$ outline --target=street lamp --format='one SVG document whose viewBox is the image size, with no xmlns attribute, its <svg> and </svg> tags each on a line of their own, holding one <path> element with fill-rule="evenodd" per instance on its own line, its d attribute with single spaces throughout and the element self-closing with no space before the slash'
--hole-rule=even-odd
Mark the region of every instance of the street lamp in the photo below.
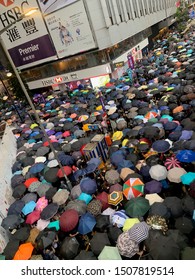
<svg viewBox="0 0 195 280">
<path fill-rule="evenodd" d="M 9 62 L 10 63 L 15 75 L 16 76 L 21 87 L 30 106 L 35 116 L 36 120 L 40 127 L 44 135 L 47 140 L 52 151 L 55 157 L 58 162 L 59 166 L 66 181 L 67 186 L 71 191 L 72 185 L 70 181 L 66 175 L 62 165 L 57 156 L 57 154 L 51 142 L 51 141 L 46 132 L 43 125 L 42 124 L 38 114 L 34 105 L 22 80 L 19 74 L 11 57 L 5 45 L 1 36 L 4 32 L 17 22 L 27 16 L 31 15 L 39 9 L 37 8 L 29 10 L 27 13 L 22 14 L 17 20 L 11 23 L 4 28 L 0 31 L 0 43 Z"/>
</svg>

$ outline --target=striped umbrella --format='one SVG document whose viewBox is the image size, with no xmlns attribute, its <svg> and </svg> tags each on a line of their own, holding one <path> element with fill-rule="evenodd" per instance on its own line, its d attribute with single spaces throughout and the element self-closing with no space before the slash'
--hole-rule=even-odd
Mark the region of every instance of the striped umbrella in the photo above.
<svg viewBox="0 0 195 280">
<path fill-rule="evenodd" d="M 129 179 L 124 183 L 123 188 L 123 193 L 128 200 L 132 198 L 142 196 L 144 193 L 144 183 L 138 178 L 131 178 Z"/>
<path fill-rule="evenodd" d="M 175 156 L 173 156 L 171 157 L 166 159 L 166 162 L 165 160 L 164 164 L 167 169 L 168 170 L 169 170 L 176 167 L 180 168 L 181 166 L 180 162 L 179 162 Z"/>
</svg>

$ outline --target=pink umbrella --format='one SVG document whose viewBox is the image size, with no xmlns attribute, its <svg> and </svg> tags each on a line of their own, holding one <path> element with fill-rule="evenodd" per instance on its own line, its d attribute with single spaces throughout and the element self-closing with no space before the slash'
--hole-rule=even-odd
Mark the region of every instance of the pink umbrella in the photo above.
<svg viewBox="0 0 195 280">
<path fill-rule="evenodd" d="M 37 202 L 36 203 L 36 208 L 35 209 L 41 212 L 42 212 L 43 209 L 48 205 L 48 201 L 45 197 L 44 195 L 43 197 L 39 198 Z"/>
<path fill-rule="evenodd" d="M 168 170 L 169 170 L 175 167 L 181 167 L 180 163 L 175 156 L 173 156 L 171 157 L 166 159 L 166 162 L 165 160 L 164 164 L 167 169 Z"/>
<path fill-rule="evenodd" d="M 26 224 L 31 224 L 31 225 L 35 223 L 35 222 L 39 220 L 40 216 L 40 214 L 41 212 L 37 210 L 35 210 L 29 214 L 26 219 Z"/>
</svg>

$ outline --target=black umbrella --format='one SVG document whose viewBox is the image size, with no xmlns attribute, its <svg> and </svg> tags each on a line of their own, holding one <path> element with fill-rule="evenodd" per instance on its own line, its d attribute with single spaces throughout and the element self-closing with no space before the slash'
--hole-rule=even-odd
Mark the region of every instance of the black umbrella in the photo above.
<svg viewBox="0 0 195 280">
<path fill-rule="evenodd" d="M 26 204 L 31 201 L 32 201 L 36 202 L 37 200 L 37 194 L 33 193 L 27 193 L 20 199 L 26 203 L 24 204 Z"/>
<path fill-rule="evenodd" d="M 182 232 L 177 229 L 169 229 L 166 233 L 169 237 L 170 235 L 179 247 L 180 249 L 184 249 L 186 246 L 187 248 L 188 240 L 187 236 L 182 233 Z"/>
<path fill-rule="evenodd" d="M 151 206 L 149 210 L 149 216 L 156 215 L 158 215 L 166 219 L 170 218 L 170 212 L 168 208 L 163 203 L 159 202 L 154 202 Z"/>
<path fill-rule="evenodd" d="M 52 167 L 54 168 L 49 168 L 49 170 L 44 173 L 44 177 L 46 181 L 50 183 L 54 183 L 58 181 L 59 180 L 59 176 L 58 178 L 57 174 L 59 170 L 59 168 L 57 167 Z"/>
<path fill-rule="evenodd" d="M 169 196 L 171 197 L 166 197 L 162 203 L 168 208 L 172 216 L 175 218 L 182 216 L 183 212 L 182 203 L 181 199 L 175 196 Z"/>
<path fill-rule="evenodd" d="M 176 229 L 178 229 L 181 233 L 185 234 L 189 234 L 193 229 L 194 228 L 192 220 L 186 217 L 182 216 L 183 217 L 178 217 L 175 221 L 175 225 Z"/>
<path fill-rule="evenodd" d="M 19 240 L 12 240 L 10 241 L 9 241 L 4 249 L 3 253 L 5 257 L 6 260 L 12 260 L 19 247 L 20 243 L 19 245 Z"/>
<path fill-rule="evenodd" d="M 30 226 L 26 225 L 27 226 L 24 226 L 18 229 L 17 230 L 15 233 L 10 236 L 10 240 L 16 240 L 21 241 L 23 242 L 27 240 L 30 234 L 30 230 L 31 230 Z"/>
<path fill-rule="evenodd" d="M 39 157 L 40 156 L 44 156 L 48 154 L 50 150 L 50 148 L 48 147 L 43 146 L 43 147 L 38 148 L 37 153 L 36 151 L 36 156 Z"/>
<path fill-rule="evenodd" d="M 111 244 L 108 237 L 107 233 L 103 233 L 97 232 L 92 238 L 90 241 L 91 249 L 93 253 L 97 256 L 100 254 L 104 247 L 105 246 L 110 246 Z"/>
<path fill-rule="evenodd" d="M 25 206 L 25 202 L 20 200 L 16 200 L 16 201 L 12 203 L 8 209 L 8 211 L 7 215 L 20 215 L 24 206 Z"/>
<path fill-rule="evenodd" d="M 56 232 L 51 230 L 45 230 L 40 232 L 36 239 L 37 245 L 37 249 L 42 249 L 42 248 L 44 249 L 50 246 L 53 242 L 56 237 Z"/>
<path fill-rule="evenodd" d="M 96 221 L 95 229 L 99 232 L 104 232 L 110 224 L 110 220 L 108 215 L 104 215 L 100 214 L 101 215 L 98 215 L 95 217 Z"/>
<path fill-rule="evenodd" d="M 11 230 L 17 228 L 20 224 L 22 222 L 22 218 L 18 215 L 12 214 L 14 215 L 10 215 L 6 217 L 2 220 L 1 226 L 5 229 L 7 230 Z"/>
<path fill-rule="evenodd" d="M 73 259 L 77 256 L 79 248 L 79 243 L 75 237 L 65 237 L 65 238 L 62 242 L 61 246 L 60 247 L 60 253 L 59 251 L 60 256 L 64 259 L 71 260 L 69 259 Z"/>
<path fill-rule="evenodd" d="M 169 236 L 159 235 L 157 238 L 153 239 L 148 249 L 149 253 L 155 261 L 156 260 L 179 260 L 180 253 L 180 249 L 179 247 L 171 236 Z"/>
<path fill-rule="evenodd" d="M 193 212 L 195 208 L 195 199 L 192 197 L 188 195 L 186 195 L 183 199 L 182 197 L 181 203 L 182 201 L 182 206 L 183 210 L 185 213 L 191 215 L 189 216 L 193 216 Z"/>
<path fill-rule="evenodd" d="M 49 200 L 51 200 L 53 196 L 54 196 L 58 189 L 56 188 L 58 187 L 51 187 L 46 191 L 45 196 L 45 198 Z"/>
<path fill-rule="evenodd" d="M 73 259 L 76 260 L 97 260 L 96 256 L 92 253 L 94 252 L 89 251 L 81 250 L 78 255 Z"/>
<path fill-rule="evenodd" d="M 18 199 L 22 197 L 26 191 L 26 186 L 24 184 L 20 184 L 14 188 L 12 195 L 15 199 Z"/>
<path fill-rule="evenodd" d="M 49 204 L 45 207 L 41 213 L 40 217 L 42 218 L 40 219 L 47 220 L 48 220 L 52 218 L 58 211 L 59 206 L 58 205 L 57 203 L 51 203 Z"/>
<path fill-rule="evenodd" d="M 35 159 L 30 156 L 26 157 L 25 158 L 21 160 L 21 162 L 23 166 L 24 167 L 33 165 L 35 163 Z"/>
<path fill-rule="evenodd" d="M 11 179 L 11 186 L 13 189 L 20 184 L 22 184 L 25 180 L 25 178 L 21 175 L 14 175 Z"/>
<path fill-rule="evenodd" d="M 119 237 L 119 235 L 123 233 L 122 229 L 119 228 L 115 226 L 109 226 L 107 229 L 107 231 L 108 237 L 111 243 L 111 245 L 116 245 L 118 237 Z"/>
</svg>

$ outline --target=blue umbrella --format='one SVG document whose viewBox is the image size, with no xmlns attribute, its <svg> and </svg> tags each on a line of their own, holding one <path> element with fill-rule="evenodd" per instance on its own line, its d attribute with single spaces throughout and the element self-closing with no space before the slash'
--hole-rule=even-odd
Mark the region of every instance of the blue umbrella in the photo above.
<svg viewBox="0 0 195 280">
<path fill-rule="evenodd" d="M 180 162 L 184 162 L 189 163 L 195 161 L 195 152 L 191 150 L 181 150 L 177 153 L 176 157 Z"/>
<path fill-rule="evenodd" d="M 85 178 L 84 178 L 80 181 L 80 185 L 81 191 L 88 194 L 92 194 L 96 192 L 97 188 L 97 185 L 95 180 L 88 177 Z"/>
<path fill-rule="evenodd" d="M 77 199 L 80 200 L 84 201 L 86 204 L 90 204 L 88 203 L 92 200 L 92 196 L 89 194 L 82 192 L 78 197 Z"/>
<path fill-rule="evenodd" d="M 158 152 L 159 153 L 164 153 L 170 149 L 170 145 L 168 141 L 164 140 L 157 140 L 159 141 L 155 141 L 152 146 L 152 148 L 153 150 Z"/>
<path fill-rule="evenodd" d="M 195 172 L 189 172 L 185 174 L 180 177 L 183 184 L 186 185 L 190 185 L 190 183 L 192 183 L 195 179 Z"/>
<path fill-rule="evenodd" d="M 45 168 L 45 164 L 43 163 L 35 163 L 34 165 L 30 167 L 29 171 L 31 174 L 35 174 L 40 172 Z"/>
<path fill-rule="evenodd" d="M 129 160 L 127 160 L 123 159 L 123 160 L 119 162 L 118 167 L 117 165 L 118 169 L 117 167 L 118 172 L 120 172 L 122 168 L 127 168 L 134 169 L 135 167 L 133 163 Z"/>
<path fill-rule="evenodd" d="M 94 216 L 93 215 L 89 213 L 86 213 L 82 215 L 81 216 L 79 220 L 78 228 L 78 232 L 83 235 L 84 235 L 91 232 L 96 224 L 96 220 Z"/>
<path fill-rule="evenodd" d="M 36 202 L 32 201 L 31 201 L 26 204 L 25 205 L 22 209 L 22 213 L 25 215 L 31 214 L 30 213 L 34 210 L 36 206 Z"/>
</svg>

